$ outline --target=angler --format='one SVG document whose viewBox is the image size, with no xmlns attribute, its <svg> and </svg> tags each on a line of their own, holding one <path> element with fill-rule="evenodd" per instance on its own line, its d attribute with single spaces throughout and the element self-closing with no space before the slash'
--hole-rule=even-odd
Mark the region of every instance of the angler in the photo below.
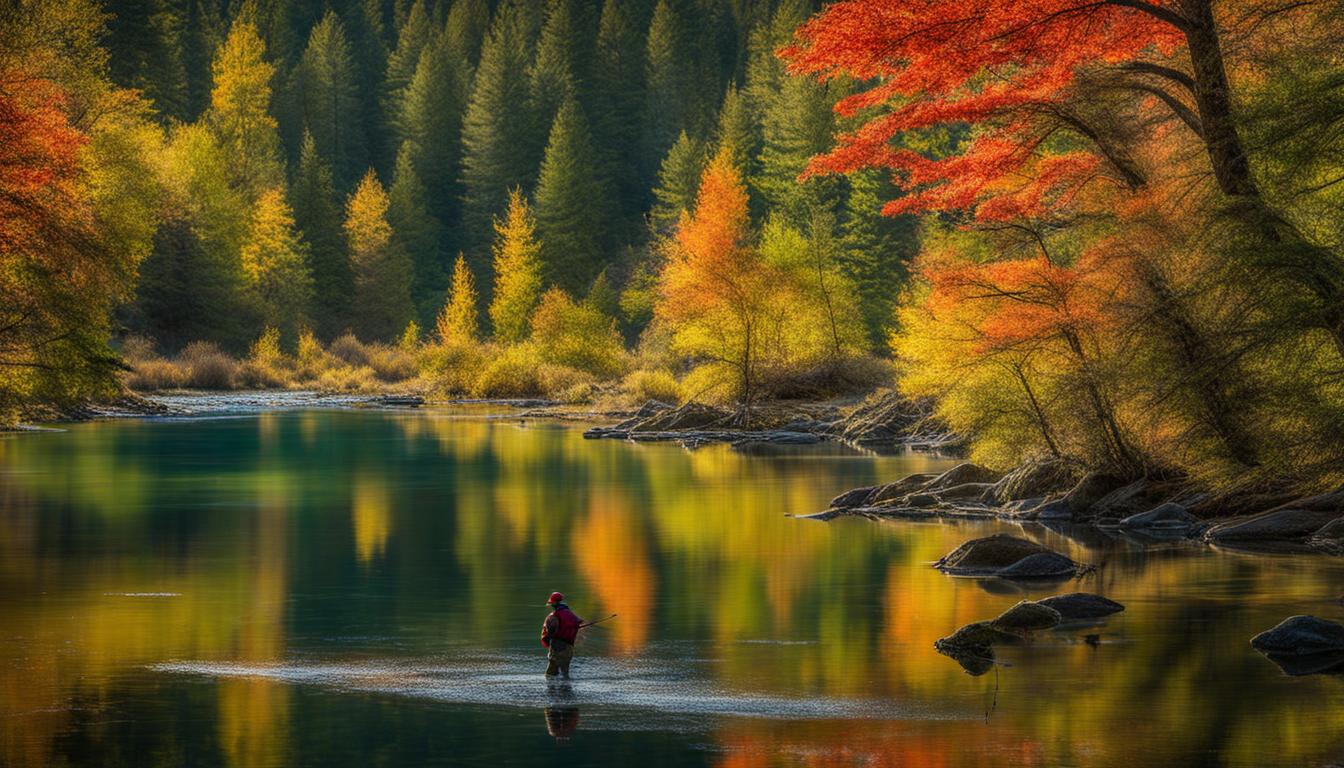
<svg viewBox="0 0 1344 768">
<path fill-rule="evenodd" d="M 552 610 L 543 623 L 541 638 L 542 645 L 548 649 L 548 664 L 545 674 L 549 679 L 559 675 L 567 680 L 570 676 L 569 670 L 579 629 L 584 625 L 583 620 L 571 611 L 565 603 L 563 593 L 554 592 L 549 596 L 548 605 Z"/>
</svg>

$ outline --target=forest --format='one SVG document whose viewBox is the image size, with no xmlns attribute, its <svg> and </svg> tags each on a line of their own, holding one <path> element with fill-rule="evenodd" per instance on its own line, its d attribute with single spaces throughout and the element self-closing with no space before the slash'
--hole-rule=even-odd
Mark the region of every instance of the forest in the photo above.
<svg viewBox="0 0 1344 768">
<path fill-rule="evenodd" d="M 1210 487 L 1329 490 L 1344 476 L 1344 9 L 1337 2 L 1256 0 L 842 0 L 413 0 L 11 0 L 0 9 L 0 415 L 13 422 L 43 404 L 63 405 L 152 389 L 301 387 L 345 392 L 411 388 L 441 397 L 545 397 L 568 402 L 706 401 L 742 406 L 777 398 L 822 399 L 896 386 L 964 440 L 971 458 L 998 469 L 1047 455 L 1128 476 L 1185 476 Z"/>
</svg>

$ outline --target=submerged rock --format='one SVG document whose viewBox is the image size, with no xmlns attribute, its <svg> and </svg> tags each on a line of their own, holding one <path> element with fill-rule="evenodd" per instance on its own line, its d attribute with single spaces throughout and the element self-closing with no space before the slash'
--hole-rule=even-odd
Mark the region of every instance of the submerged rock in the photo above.
<svg viewBox="0 0 1344 768">
<path fill-rule="evenodd" d="M 1344 625 L 1307 615 L 1297 615 L 1286 619 L 1275 627 L 1251 638 L 1251 646 L 1266 655 L 1287 656 L 1301 656 L 1330 653 L 1344 653 Z"/>
<path fill-rule="evenodd" d="M 1034 542 L 1005 534 L 996 534 L 991 536 L 967 541 L 935 563 L 935 567 L 947 573 L 970 575 L 988 575 L 1014 564 L 1029 556 L 1050 551 L 1045 547 Z"/>
<path fill-rule="evenodd" d="M 1145 478 L 1124 485 L 1108 493 L 1095 502 L 1088 512 L 1090 517 L 1099 521 L 1118 521 L 1158 507 L 1170 498 L 1171 487 Z"/>
<path fill-rule="evenodd" d="M 1344 553 L 1344 517 L 1328 523 L 1313 533 L 1307 542 L 1324 551 L 1334 554 Z"/>
<path fill-rule="evenodd" d="M 990 622 L 994 629 L 1007 632 L 1020 633 L 1049 629 L 1059 625 L 1062 620 L 1061 612 L 1052 607 L 1028 600 L 1023 600 L 1007 610 Z"/>
<path fill-rule="evenodd" d="M 976 677 L 986 674 L 993 669 L 995 664 L 994 651 L 992 646 L 974 647 L 942 646 L 939 641 L 934 643 L 937 652 L 952 659 L 958 663 L 968 675 Z"/>
<path fill-rule="evenodd" d="M 1037 604 L 1051 608 L 1058 612 L 1064 621 L 1088 620 L 1100 618 L 1124 611 L 1124 605 L 1099 595 L 1088 593 L 1077 592 L 1041 599 Z"/>
<path fill-rule="evenodd" d="M 1121 519 L 1118 525 L 1121 529 L 1130 530 L 1175 532 L 1186 533 L 1199 525 L 1200 521 L 1188 512 L 1183 505 L 1168 502 L 1149 510 Z"/>
<path fill-rule="evenodd" d="M 987 649 L 996 643 L 1017 642 L 1021 640 L 1015 635 L 996 628 L 990 621 L 980 621 L 963 626 L 951 635 L 940 639 L 935 642 L 935 648 L 941 649 Z"/>
<path fill-rule="evenodd" d="M 1317 531 L 1340 517 L 1339 510 L 1320 510 L 1287 508 L 1267 512 L 1247 518 L 1227 522 L 1210 528 L 1205 534 L 1205 539 L 1215 543 L 1256 541 L 1265 542 L 1304 541 Z"/>
<path fill-rule="evenodd" d="M 1052 551 L 1048 551 L 1028 556 L 994 574 L 1004 579 L 1042 579 L 1070 577 L 1078 574 L 1082 566 L 1064 555 Z"/>
</svg>

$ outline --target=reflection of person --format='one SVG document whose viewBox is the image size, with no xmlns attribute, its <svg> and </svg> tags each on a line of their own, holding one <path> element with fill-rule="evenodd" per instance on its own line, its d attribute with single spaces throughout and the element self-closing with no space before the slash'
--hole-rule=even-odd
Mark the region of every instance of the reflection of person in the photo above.
<svg viewBox="0 0 1344 768">
<path fill-rule="evenodd" d="M 579 711 L 577 707 L 547 707 L 544 711 L 548 734 L 556 739 L 557 743 L 562 743 L 568 740 L 576 730 L 579 722 Z"/>
<path fill-rule="evenodd" d="M 569 678 L 569 669 L 573 656 L 573 649 L 582 620 L 570 610 L 564 602 L 564 596 L 559 592 L 553 592 L 550 596 L 548 604 L 553 610 L 544 621 L 541 636 L 541 644 L 548 648 L 548 666 L 545 673 L 546 677 L 553 677 L 558 674 L 564 678 Z"/>
</svg>

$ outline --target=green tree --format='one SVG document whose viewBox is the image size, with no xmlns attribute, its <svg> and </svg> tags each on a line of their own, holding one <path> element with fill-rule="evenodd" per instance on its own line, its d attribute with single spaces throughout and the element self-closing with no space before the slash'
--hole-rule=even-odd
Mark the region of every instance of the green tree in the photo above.
<svg viewBox="0 0 1344 768">
<path fill-rule="evenodd" d="M 291 210 L 281 189 L 275 188 L 262 193 L 255 206 L 250 235 L 241 250 L 242 267 L 250 290 L 259 308 L 261 321 L 266 327 L 278 329 L 286 343 L 295 343 L 301 330 L 307 326 L 313 294 L 313 281 L 307 245 L 300 239 Z"/>
<path fill-rule="evenodd" d="M 533 21 L 528 18 L 526 6 L 516 2 L 507 2 L 498 10 L 484 44 L 463 126 L 463 167 L 462 174 L 464 198 L 463 225 L 469 259 L 488 240 L 492 219 L 505 208 L 511 188 L 531 185 L 537 165 L 532 148 L 539 147 L 535 122 L 528 108 L 528 82 L 525 76 Z"/>
<path fill-rule="evenodd" d="M 445 30 L 449 49 L 464 58 L 473 69 L 477 66 L 483 41 L 490 22 L 490 10 L 488 0 L 455 0 L 449 10 Z"/>
<path fill-rule="evenodd" d="M 397 337 L 413 318 L 414 310 L 411 293 L 413 278 L 413 268 L 410 258 L 399 246 L 388 220 L 389 198 L 371 169 L 357 187 L 346 207 L 345 230 L 354 273 L 356 315 L 355 332 L 363 338 L 374 340 L 389 340 Z"/>
<path fill-rule="evenodd" d="M 298 107 L 300 124 L 310 132 L 319 152 L 331 165 L 334 183 L 340 192 L 349 189 L 367 166 L 369 159 L 368 146 L 361 115 L 361 97 L 355 63 L 343 24 L 334 12 L 328 12 L 313 30 L 293 77 L 293 95 Z"/>
<path fill-rule="evenodd" d="M 551 5 L 539 38 L 536 57 L 530 71 L 530 84 L 533 115 L 540 125 L 550 126 L 566 100 L 573 97 L 586 106 L 591 76 L 589 65 L 594 41 L 585 17 L 587 4 L 569 0 L 555 0 Z"/>
<path fill-rule="evenodd" d="M 410 146 L 415 167 L 428 191 L 428 204 L 431 211 L 444 226 L 454 226 L 459 218 L 462 123 L 470 88 L 470 69 L 463 54 L 452 49 L 446 35 L 441 35 L 422 50 L 419 62 L 400 103 L 401 111 L 397 117 L 398 133 L 403 143 Z"/>
<path fill-rule="evenodd" d="M 389 191 L 389 205 L 388 216 L 396 248 L 409 256 L 413 267 L 412 295 L 417 317 L 423 325 L 432 321 L 447 283 L 447 278 L 442 265 L 442 232 L 439 223 L 430 213 L 426 203 L 426 192 L 413 164 L 410 144 L 403 144 L 397 159 L 393 183 Z"/>
<path fill-rule="evenodd" d="M 694 70 L 694 43 L 686 20 L 673 0 L 658 0 L 648 31 L 645 61 L 645 132 L 643 150 L 645 161 L 649 164 L 646 178 L 653 178 L 655 171 L 653 164 L 666 155 L 682 130 L 697 134 L 699 127 L 693 124 L 696 80 Z"/>
<path fill-rule="evenodd" d="M 536 226 L 526 201 L 519 189 L 510 190 L 507 211 L 504 217 L 495 221 L 496 238 L 493 248 L 493 261 L 495 284 L 489 311 L 495 339 L 507 343 L 516 343 L 526 336 L 530 316 L 540 297 L 542 282 L 541 246 L 536 240 Z"/>
<path fill-rule="evenodd" d="M 423 0 L 417 0 L 409 9 L 405 22 L 398 29 L 397 44 L 388 58 L 383 90 L 384 109 L 387 114 L 396 114 L 399 110 L 397 106 L 402 97 L 402 92 L 409 84 L 421 57 L 422 51 L 438 36 Z"/>
<path fill-rule="evenodd" d="M 628 221 L 637 221 L 649 198 L 650 180 L 644 174 L 644 165 L 640 154 L 644 111 L 644 37 L 635 15 L 632 0 L 606 0 L 603 7 L 596 44 L 596 64 L 593 70 L 593 109 L 590 115 L 596 144 L 602 153 L 608 176 L 614 183 L 616 200 L 623 201 L 621 215 Z"/>
<path fill-rule="evenodd" d="M 151 100 L 162 118 L 188 119 L 187 71 L 183 61 L 181 41 L 182 21 L 166 0 L 110 0 L 106 6 L 109 15 L 104 43 L 109 51 L 109 74 L 114 83 L 124 87 L 138 89 Z"/>
<path fill-rule="evenodd" d="M 910 263 L 919 249 L 915 218 L 911 216 L 892 217 L 881 214 L 883 204 L 900 193 L 881 171 L 865 170 L 848 175 L 849 191 L 845 201 L 843 246 L 845 267 L 856 285 L 860 300 L 860 306 L 871 344 L 877 349 L 886 343 L 895 328 L 897 300 L 900 294 L 899 288 L 907 283 Z"/>
<path fill-rule="evenodd" d="M 226 172 L 233 186 L 244 191 L 249 201 L 255 200 L 264 189 L 280 184 L 283 179 L 277 123 L 269 113 L 273 67 L 265 61 L 263 43 L 254 26 L 246 21 L 236 21 L 217 54 L 212 69 L 214 85 L 211 101 L 210 122 L 230 160 Z"/>
<path fill-rule="evenodd" d="M 669 150 L 662 163 L 658 176 L 658 185 L 654 191 L 655 203 L 651 213 L 651 220 L 656 233 L 665 236 L 674 230 L 683 212 L 692 210 L 702 174 L 706 164 L 707 156 L 703 143 L 692 139 L 684 130 Z"/>
<path fill-rule="evenodd" d="M 341 206 L 332 181 L 330 170 L 320 155 L 311 134 L 305 134 L 297 170 L 289 192 L 295 221 L 310 249 L 310 261 L 314 284 L 313 318 L 318 334 L 325 338 L 333 338 L 345 329 L 353 294 L 353 277 L 343 235 Z"/>
<path fill-rule="evenodd" d="M 463 255 L 459 253 L 454 266 L 448 300 L 439 315 L 436 324 L 437 333 L 441 342 L 447 344 L 474 344 L 479 338 L 479 326 L 478 299 L 474 279 Z"/>
<path fill-rule="evenodd" d="M 583 290 L 605 266 L 608 259 L 603 234 L 612 219 L 607 202 L 608 194 L 603 180 L 598 175 L 599 165 L 582 111 L 574 99 L 570 97 L 561 107 L 555 119 L 546 150 L 535 195 L 536 217 L 542 245 L 542 257 L 547 281 L 572 292 Z"/>
</svg>

